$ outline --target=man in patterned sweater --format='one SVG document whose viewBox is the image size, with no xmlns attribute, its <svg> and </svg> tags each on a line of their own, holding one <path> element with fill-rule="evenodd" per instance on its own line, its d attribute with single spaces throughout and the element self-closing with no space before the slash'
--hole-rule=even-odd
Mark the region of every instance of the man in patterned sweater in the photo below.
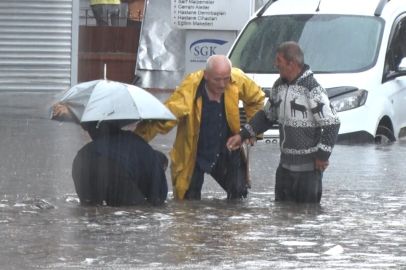
<svg viewBox="0 0 406 270">
<path fill-rule="evenodd" d="M 304 64 L 304 55 L 298 44 L 294 42 L 284 42 L 278 49 L 274 65 L 279 69 L 280 77 L 274 84 L 270 98 L 264 108 L 256 113 L 240 132 L 228 140 L 227 147 L 231 150 L 238 149 L 244 141 L 264 132 L 271 127 L 274 122 L 279 122 L 281 158 L 276 172 L 275 185 L 275 201 L 294 201 L 300 203 L 319 203 L 322 195 L 322 180 L 323 172 L 329 164 L 329 159 L 339 131 L 340 121 L 329 100 L 326 91 L 316 80 L 308 65 Z"/>
</svg>

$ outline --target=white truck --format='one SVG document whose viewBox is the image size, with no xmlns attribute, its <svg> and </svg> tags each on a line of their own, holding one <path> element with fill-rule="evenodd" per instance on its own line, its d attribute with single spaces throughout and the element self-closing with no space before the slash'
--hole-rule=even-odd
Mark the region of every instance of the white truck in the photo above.
<svg viewBox="0 0 406 270">
<path fill-rule="evenodd" d="M 233 65 L 241 69 L 268 93 L 279 75 L 279 70 L 273 66 L 278 45 L 286 41 L 297 41 L 304 52 L 306 62 L 314 73 L 317 80 L 327 91 L 331 101 L 341 120 L 338 142 L 344 143 L 387 142 L 394 141 L 406 135 L 406 0 L 401 0 L 270 0 L 248 21 L 234 43 L 229 53 Z M 276 141 L 278 136 L 277 126 L 265 133 L 265 141 Z"/>
</svg>

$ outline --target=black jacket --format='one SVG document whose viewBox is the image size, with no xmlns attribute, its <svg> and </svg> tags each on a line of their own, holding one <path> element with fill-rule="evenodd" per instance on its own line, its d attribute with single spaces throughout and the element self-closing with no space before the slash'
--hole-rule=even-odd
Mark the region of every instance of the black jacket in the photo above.
<svg viewBox="0 0 406 270">
<path fill-rule="evenodd" d="M 167 181 L 163 167 L 162 161 L 151 146 L 139 136 L 132 132 L 122 130 L 107 122 L 101 122 L 97 128 L 95 123 L 90 122 L 85 124 L 81 124 L 83 128 L 87 131 L 93 140 L 84 146 L 80 151 L 87 151 L 97 153 L 108 157 L 113 160 L 129 173 L 130 176 L 134 177 L 134 181 L 138 182 L 138 187 L 145 196 L 148 202 L 152 205 L 158 205 L 164 203 L 167 197 L 168 189 Z"/>
</svg>

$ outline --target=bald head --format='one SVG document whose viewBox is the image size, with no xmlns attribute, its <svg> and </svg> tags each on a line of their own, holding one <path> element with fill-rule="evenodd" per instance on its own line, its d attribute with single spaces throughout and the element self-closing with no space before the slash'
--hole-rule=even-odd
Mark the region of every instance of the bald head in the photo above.
<svg viewBox="0 0 406 270">
<path fill-rule="evenodd" d="M 206 62 L 206 73 L 210 73 L 213 69 L 224 68 L 229 68 L 231 73 L 232 64 L 229 58 L 224 55 L 213 55 L 209 57 Z"/>
<path fill-rule="evenodd" d="M 232 65 L 230 60 L 226 56 L 222 55 L 213 55 L 207 59 L 206 66 L 204 73 L 204 77 L 206 81 L 205 86 L 209 94 L 209 98 L 212 100 L 220 100 L 221 96 L 224 92 L 230 80 L 231 74 Z"/>
</svg>

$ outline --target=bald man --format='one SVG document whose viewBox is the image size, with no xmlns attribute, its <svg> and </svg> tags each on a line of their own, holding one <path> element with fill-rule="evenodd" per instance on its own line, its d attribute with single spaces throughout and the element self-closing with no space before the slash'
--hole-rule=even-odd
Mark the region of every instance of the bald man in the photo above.
<svg viewBox="0 0 406 270">
<path fill-rule="evenodd" d="M 185 199 L 200 200 L 204 178 L 204 174 L 210 174 L 227 193 L 227 199 L 246 198 L 247 192 L 246 166 L 240 158 L 240 151 L 229 151 L 226 146 L 227 139 L 240 131 L 240 120 L 238 102 L 242 99 L 248 120 L 263 107 L 265 95 L 261 89 L 239 69 L 233 68 L 229 59 L 223 55 L 213 55 L 207 61 L 205 69 L 189 74 L 175 91 L 165 104 L 178 119 L 178 121 L 143 121 L 138 124 L 135 132 L 149 142 L 159 133 L 166 134 L 177 125 L 177 132 L 173 148 L 169 154 L 171 158 L 171 172 L 174 198 L 179 199 Z"/>
</svg>

